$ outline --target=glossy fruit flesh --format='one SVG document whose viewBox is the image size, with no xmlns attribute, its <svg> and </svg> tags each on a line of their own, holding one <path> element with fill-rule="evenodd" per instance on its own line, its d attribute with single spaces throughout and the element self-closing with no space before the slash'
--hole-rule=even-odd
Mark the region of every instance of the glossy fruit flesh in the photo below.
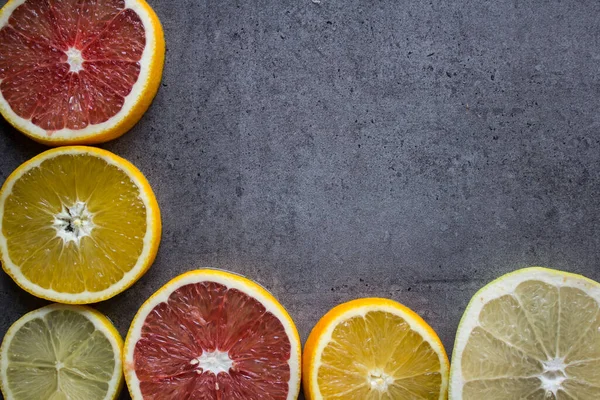
<svg viewBox="0 0 600 400">
<path fill-rule="evenodd" d="M 16 181 L 5 203 L 2 225 L 3 233 L 6 238 L 9 258 L 29 281 L 43 288 L 63 293 L 99 292 L 120 281 L 137 263 L 144 246 L 143 240 L 146 230 L 146 210 L 138 187 L 124 171 L 101 158 L 88 154 L 59 154 L 44 161 L 37 167 L 32 168 Z"/>
<path fill-rule="evenodd" d="M 487 303 L 479 315 L 479 325 L 473 329 L 462 355 L 462 373 L 465 380 L 462 395 L 463 400 L 478 400 L 483 398 L 491 400 L 521 399 L 538 400 L 600 399 L 600 308 L 597 301 L 580 289 L 571 287 L 559 287 L 539 281 L 532 280 L 521 283 L 512 294 L 502 296 Z"/>
<path fill-rule="evenodd" d="M 15 400 L 26 399 L 47 399 L 100 400 L 105 399 L 109 390 L 109 383 L 113 377 L 116 361 L 112 346 L 104 334 L 95 328 L 93 323 L 81 314 L 68 310 L 57 310 L 28 322 L 17 331 L 8 346 L 6 362 L 8 366 L 6 371 L 7 385 Z"/>
<path fill-rule="evenodd" d="M 319 370 L 317 376 L 320 392 L 324 399 L 367 400 L 423 399 L 439 399 L 442 379 L 440 372 L 441 366 L 439 356 L 425 340 L 409 326 L 405 320 L 397 315 L 381 311 L 373 311 L 361 316 L 353 317 L 339 324 L 333 331 L 331 339 L 323 351 Z"/>
<path fill-rule="evenodd" d="M 134 356 L 134 367 L 144 399 L 228 399 L 232 400 L 257 399 L 283 400 L 288 398 L 290 371 L 289 364 L 291 345 L 282 323 L 259 302 L 241 291 L 213 282 L 202 282 L 181 286 L 169 296 L 168 302 L 159 303 L 148 315 L 142 327 L 141 338 L 135 345 Z"/>
<path fill-rule="evenodd" d="M 125 8 L 124 0 L 28 0 L 13 11 L 6 25 L 0 31 L 0 90 L 15 114 L 50 132 L 62 129 L 82 129 L 89 125 L 105 122 L 120 111 L 140 72 L 140 62 L 146 41 L 143 23 L 133 10 Z"/>
</svg>

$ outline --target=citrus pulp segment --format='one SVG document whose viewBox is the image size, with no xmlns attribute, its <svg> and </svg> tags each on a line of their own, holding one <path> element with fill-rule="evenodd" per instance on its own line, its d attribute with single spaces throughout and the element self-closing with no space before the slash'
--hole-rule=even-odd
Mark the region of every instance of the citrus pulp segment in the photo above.
<svg viewBox="0 0 600 400">
<path fill-rule="evenodd" d="M 0 10 L 0 112 L 11 124 L 34 140 L 51 145 L 99 143 L 118 137 L 128 130 L 138 121 L 149 106 L 159 87 L 164 61 L 165 45 L 162 27 L 155 13 L 144 0 L 11 0 Z"/>
<path fill-rule="evenodd" d="M 455 343 L 450 379 L 450 399 L 455 400 L 515 400 L 519 399 L 536 400 L 592 400 L 600 398 L 600 284 L 578 275 L 542 268 L 527 268 L 506 275 L 485 286 L 471 300 L 460 323 Z"/>
<path fill-rule="evenodd" d="M 159 245 L 161 229 L 160 212 L 154 195 L 147 181 L 138 169 L 127 161 L 105 150 L 76 146 L 49 150 L 26 162 L 10 175 L 0 191 L 0 255 L 4 270 L 24 289 L 36 296 L 63 303 L 85 304 L 104 300 L 121 292 L 134 283 L 152 264 Z"/>
<path fill-rule="evenodd" d="M 238 400 L 251 399 L 288 400 L 297 399 L 300 385 L 300 340 L 294 324 L 289 315 L 273 296 L 256 283 L 237 275 L 216 270 L 190 271 L 172 280 L 143 304 L 134 319 L 127 335 L 124 352 L 125 377 L 133 400 L 201 399 L 208 400 L 219 399 Z"/>
<path fill-rule="evenodd" d="M 407 307 L 388 299 L 367 298 L 348 302 L 334 308 L 321 319 L 311 333 L 305 346 L 303 360 L 303 380 L 304 394 L 308 400 L 393 400 L 430 399 L 441 400 L 446 398 L 449 364 L 444 348 L 437 335 L 425 321 Z"/>
<path fill-rule="evenodd" d="M 122 348 L 122 338 L 107 318 L 98 312 L 86 307 L 54 304 L 26 314 L 10 327 L 3 340 L 0 352 L 0 371 L 3 397 L 7 400 L 29 400 L 34 399 L 69 400 L 109 400 L 117 397 L 123 385 L 121 356 Z"/>
</svg>

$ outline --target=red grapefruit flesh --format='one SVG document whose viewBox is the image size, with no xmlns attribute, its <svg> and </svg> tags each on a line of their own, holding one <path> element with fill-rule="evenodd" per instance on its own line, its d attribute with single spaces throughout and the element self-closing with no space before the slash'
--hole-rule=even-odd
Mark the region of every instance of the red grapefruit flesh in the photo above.
<svg viewBox="0 0 600 400">
<path fill-rule="evenodd" d="M 125 9 L 124 0 L 83 1 L 75 0 L 60 1 L 28 0 L 17 8 L 12 14 L 7 25 L 0 32 L 0 90 L 11 107 L 20 117 L 31 120 L 35 125 L 50 131 L 66 128 L 81 129 L 90 124 L 98 124 L 117 114 L 138 77 L 140 68 L 139 63 L 145 44 L 145 33 L 139 16 L 131 10 Z M 21 55 L 18 62 L 13 62 L 16 54 Z"/>
<path fill-rule="evenodd" d="M 256 399 L 283 400 L 296 398 L 298 392 L 289 386 L 291 377 L 296 387 L 295 374 L 299 377 L 298 368 L 289 359 L 294 359 L 299 343 L 291 343 L 289 332 L 284 325 L 285 319 L 269 311 L 265 305 L 246 292 L 217 282 L 201 281 L 182 285 L 170 293 L 167 300 L 152 304 L 139 328 L 139 339 L 133 344 L 128 336 L 127 347 L 133 346 L 130 364 L 135 373 L 142 398 L 146 400 L 189 399 L 218 399 L 243 400 Z M 141 315 L 152 297 L 141 309 L 136 319 Z M 135 319 L 129 336 L 137 326 Z M 131 389 L 132 381 L 127 377 Z"/>
<path fill-rule="evenodd" d="M 162 28 L 156 14 L 144 0 L 10 0 L 0 11 L 0 111 L 10 123 L 27 135 L 41 142 L 54 145 L 69 144 L 100 143 L 117 137 L 125 132 L 139 120 L 150 104 L 159 87 L 163 67 L 165 46 Z"/>
</svg>

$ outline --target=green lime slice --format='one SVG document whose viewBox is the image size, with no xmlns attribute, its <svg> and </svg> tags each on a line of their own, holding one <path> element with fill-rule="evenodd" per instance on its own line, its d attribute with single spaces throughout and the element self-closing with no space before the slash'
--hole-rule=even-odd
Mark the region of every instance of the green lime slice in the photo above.
<svg viewBox="0 0 600 400">
<path fill-rule="evenodd" d="M 122 386 L 121 359 L 122 341 L 118 333 L 107 318 L 90 308 L 57 304 L 45 307 L 27 314 L 11 326 L 3 341 L 1 351 L 1 373 L 2 391 L 6 399 L 25 400 L 39 400 L 43 399 L 62 400 L 103 400 L 116 398 Z"/>
</svg>

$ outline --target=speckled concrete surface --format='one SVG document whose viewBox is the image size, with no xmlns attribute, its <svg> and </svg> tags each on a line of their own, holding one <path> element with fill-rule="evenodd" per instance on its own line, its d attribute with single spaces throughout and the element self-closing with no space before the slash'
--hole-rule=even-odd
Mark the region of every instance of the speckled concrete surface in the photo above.
<svg viewBox="0 0 600 400">
<path fill-rule="evenodd" d="M 335 304 L 361 296 L 387 296 L 402 302 L 421 314 L 437 331 L 450 354 L 461 311 L 478 288 L 499 275 L 528 265 L 543 265 L 580 273 L 600 281 L 600 135 L 600 3 L 593 1 L 375 1 L 337 0 L 252 1 L 150 0 L 164 24 L 168 49 L 163 84 L 153 105 L 139 124 L 124 137 L 102 146 L 132 161 L 144 172 L 155 189 L 163 214 L 164 234 L 156 264 L 135 286 L 115 298 L 97 305 L 125 334 L 133 315 L 142 302 L 169 279 L 185 271 L 208 266 L 230 269 L 255 279 L 274 293 L 293 315 L 304 341 L 319 317 Z M 43 150 L 2 122 L 0 128 L 0 179 L 4 179 L 17 165 Z M 1 334 L 22 314 L 45 303 L 22 292 L 5 274 L 0 274 Z"/>
</svg>

